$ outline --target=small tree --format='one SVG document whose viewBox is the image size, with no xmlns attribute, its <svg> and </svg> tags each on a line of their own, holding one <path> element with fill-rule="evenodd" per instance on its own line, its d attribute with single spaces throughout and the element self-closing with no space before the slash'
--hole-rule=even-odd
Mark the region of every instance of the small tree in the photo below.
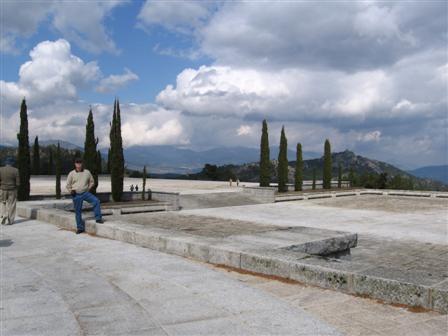
<svg viewBox="0 0 448 336">
<path fill-rule="evenodd" d="M 313 167 L 312 183 L 312 190 L 315 190 L 316 188 L 316 169 L 314 168 Z"/>
<path fill-rule="evenodd" d="M 268 128 L 267 121 L 263 119 L 262 132 L 260 147 L 260 186 L 265 187 L 269 187 L 270 183 L 270 170 L 271 166 L 270 157 L 270 153 L 268 133 Z"/>
<path fill-rule="evenodd" d="M 287 182 L 288 184 L 288 170 L 287 147 L 287 139 L 285 134 L 284 125 L 281 131 L 280 144 L 278 160 L 278 192 L 286 192 L 288 189 Z"/>
<path fill-rule="evenodd" d="M 145 196 L 146 184 L 147 173 L 146 164 L 143 169 L 142 184 L 142 200 L 145 200 Z"/>
<path fill-rule="evenodd" d="M 385 189 L 388 183 L 388 174 L 385 172 L 384 172 L 380 174 L 379 175 L 377 179 L 377 185 L 376 187 L 380 189 Z"/>
<path fill-rule="evenodd" d="M 296 159 L 295 180 L 295 191 L 302 191 L 303 177 L 303 164 L 302 151 L 302 147 L 300 143 L 297 144 Z"/>
<path fill-rule="evenodd" d="M 340 162 L 338 165 L 338 188 L 341 189 L 342 187 L 342 167 Z"/>
<path fill-rule="evenodd" d="M 56 199 L 60 199 L 61 197 L 61 169 L 62 169 L 60 143 L 58 142 L 56 150 L 56 159 L 55 157 L 56 163 L 55 169 L 56 177 L 56 184 L 55 188 L 56 194 Z"/>
<path fill-rule="evenodd" d="M 20 184 L 18 188 L 18 200 L 21 201 L 28 200 L 30 193 L 30 174 L 31 166 L 29 140 L 28 128 L 27 107 L 25 99 L 23 99 L 21 104 L 20 113 L 20 129 L 17 135 L 18 143 L 17 165 L 19 172 L 20 180 Z"/>
<path fill-rule="evenodd" d="M 331 148 L 330 143 L 328 139 L 326 139 L 324 149 L 324 155 L 323 176 L 323 188 L 326 189 L 331 189 L 332 169 Z"/>
<path fill-rule="evenodd" d="M 38 140 L 38 136 L 36 136 L 35 139 L 33 149 L 33 174 L 35 175 L 39 175 L 40 173 L 40 166 L 41 168 L 40 161 L 40 148 Z"/>
<path fill-rule="evenodd" d="M 350 183 L 350 187 L 354 187 L 357 186 L 356 177 L 353 166 L 350 166 L 349 172 L 348 179 Z"/>
</svg>

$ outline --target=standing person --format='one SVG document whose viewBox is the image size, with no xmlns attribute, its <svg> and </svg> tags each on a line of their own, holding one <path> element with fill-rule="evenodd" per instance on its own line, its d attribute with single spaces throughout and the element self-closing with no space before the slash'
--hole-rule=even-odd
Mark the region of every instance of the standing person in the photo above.
<svg viewBox="0 0 448 336">
<path fill-rule="evenodd" d="M 138 184 L 136 184 L 135 189 L 135 190 L 137 193 L 139 189 Z"/>
<path fill-rule="evenodd" d="M 101 213 L 100 202 L 93 194 L 89 192 L 95 185 L 94 179 L 89 170 L 83 168 L 83 163 L 82 159 L 78 158 L 75 161 L 75 169 L 70 172 L 67 178 L 66 188 L 70 193 L 73 200 L 76 217 L 77 230 L 75 234 L 79 234 L 85 231 L 85 226 L 82 217 L 82 210 L 83 202 L 86 201 L 93 205 L 94 214 L 95 214 L 96 223 L 104 223 Z"/>
<path fill-rule="evenodd" d="M 240 181 L 237 177 L 236 182 L 237 187 L 239 187 Z"/>
<path fill-rule="evenodd" d="M 233 181 L 231 177 L 229 180 L 229 186 L 232 187 L 232 186 Z"/>
<path fill-rule="evenodd" d="M 135 185 L 131 184 L 130 189 L 131 192 L 135 191 L 134 190 L 134 186 Z"/>
<path fill-rule="evenodd" d="M 0 168 L 0 183 L 1 209 L 0 213 L 1 217 L 1 224 L 5 224 L 12 225 L 15 219 L 16 208 L 17 194 L 17 187 L 19 186 L 20 182 L 19 172 L 17 168 L 12 167 L 12 159 L 8 157 L 5 161 L 5 166 Z"/>
</svg>

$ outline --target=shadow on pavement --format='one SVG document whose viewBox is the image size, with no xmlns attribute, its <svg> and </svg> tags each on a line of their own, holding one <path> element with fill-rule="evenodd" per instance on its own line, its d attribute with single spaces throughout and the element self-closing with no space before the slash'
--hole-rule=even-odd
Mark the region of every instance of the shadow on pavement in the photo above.
<svg viewBox="0 0 448 336">
<path fill-rule="evenodd" d="M 10 239 L 2 239 L 4 240 L 0 240 L 0 248 L 3 247 L 8 247 L 12 245 L 13 243 L 14 242 Z"/>
</svg>

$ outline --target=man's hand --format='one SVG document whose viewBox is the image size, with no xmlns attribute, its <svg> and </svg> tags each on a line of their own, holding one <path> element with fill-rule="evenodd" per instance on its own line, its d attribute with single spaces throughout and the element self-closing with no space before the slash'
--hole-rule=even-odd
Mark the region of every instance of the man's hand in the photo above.
<svg viewBox="0 0 448 336">
<path fill-rule="evenodd" d="M 71 190 L 70 194 L 71 194 L 72 197 L 75 197 L 76 195 L 76 191 L 75 190 Z"/>
</svg>

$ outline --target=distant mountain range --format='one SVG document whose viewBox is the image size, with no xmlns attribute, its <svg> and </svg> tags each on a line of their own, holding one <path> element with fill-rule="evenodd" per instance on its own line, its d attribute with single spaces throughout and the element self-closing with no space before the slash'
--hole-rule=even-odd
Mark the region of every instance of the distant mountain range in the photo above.
<svg viewBox="0 0 448 336">
<path fill-rule="evenodd" d="M 79 146 L 69 142 L 61 140 L 54 140 L 50 139 L 52 140 L 45 140 L 39 141 L 39 145 L 42 146 L 46 146 L 53 145 L 57 146 L 58 142 L 59 142 L 61 148 L 63 148 L 73 150 L 80 149 L 78 150 L 83 150 L 83 148 Z M 30 146 L 32 146 L 32 143 L 30 143 Z"/>
<path fill-rule="evenodd" d="M 442 182 L 446 184 L 448 184 L 448 165 L 441 165 L 437 166 L 429 166 L 423 167 L 409 171 L 409 173 L 415 176 L 423 178 L 427 178 Z"/>
<path fill-rule="evenodd" d="M 171 173 L 178 174 L 185 174 L 198 172 L 203 168 L 206 163 L 217 165 L 233 164 L 237 165 L 249 162 L 254 162 L 259 160 L 259 149 L 246 147 L 220 147 L 201 151 L 166 145 L 161 145 L 157 146 L 135 146 L 129 147 L 124 150 L 126 165 L 129 169 L 141 170 L 146 164 L 152 173 L 165 174 Z M 59 142 L 62 148 L 73 150 L 84 150 L 81 146 L 65 141 L 52 139 L 38 142 L 41 147 L 55 145 Z M 317 158 L 322 154 L 311 152 L 303 152 L 304 158 Z M 278 147 L 271 147 L 271 157 L 275 159 L 278 155 Z M 108 150 L 107 148 L 100 149 L 105 160 L 107 158 Z M 288 150 L 288 157 L 292 159 L 296 156 L 294 151 Z M 9 146 L 0 146 L 6 148 L 14 148 Z M 30 143 L 31 148 L 33 143 Z"/>
<path fill-rule="evenodd" d="M 233 164 L 237 165 L 249 162 L 254 162 L 259 160 L 259 148 L 237 147 L 221 147 L 202 151 L 198 151 L 172 146 L 132 146 L 124 150 L 126 165 L 132 169 L 141 169 L 144 165 L 148 165 L 153 173 L 191 173 L 200 171 L 206 163 L 217 165 Z M 310 152 L 304 152 L 304 158 L 316 158 L 322 154 Z M 278 148 L 272 146 L 271 151 L 271 157 L 278 157 Z M 287 155 L 291 158 L 295 158 L 295 152 L 289 150 Z M 107 149 L 103 152 L 107 155 Z"/>
</svg>

